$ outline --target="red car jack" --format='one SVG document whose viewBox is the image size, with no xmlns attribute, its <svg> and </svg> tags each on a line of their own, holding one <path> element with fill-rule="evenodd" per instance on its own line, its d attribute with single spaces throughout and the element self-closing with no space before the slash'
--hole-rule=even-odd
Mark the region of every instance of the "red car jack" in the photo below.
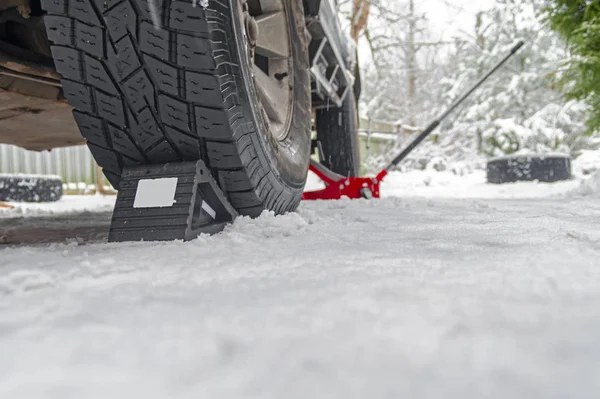
<svg viewBox="0 0 600 399">
<path fill-rule="evenodd" d="M 435 130 L 446 117 L 460 105 L 491 76 L 502 66 L 524 45 L 524 41 L 520 41 L 512 49 L 509 53 L 486 74 L 470 89 L 462 96 L 445 112 L 436 119 L 396 157 L 388 166 L 383 169 L 374 177 L 345 177 L 330 170 L 323 165 L 311 159 L 310 170 L 318 176 L 325 184 L 327 188 L 317 191 L 305 192 L 303 195 L 303 200 L 334 200 L 346 197 L 353 199 L 366 198 L 364 199 L 380 198 L 380 185 L 390 169 L 396 166 L 403 160 L 426 138 Z"/>
<path fill-rule="evenodd" d="M 345 177 L 330 170 L 318 162 L 311 159 L 310 170 L 318 176 L 326 185 L 325 190 L 305 192 L 303 195 L 303 200 L 316 200 L 321 199 L 325 200 L 338 199 L 345 197 L 353 199 L 364 198 L 368 199 L 375 198 L 380 198 L 380 183 L 388 172 L 384 170 L 375 177 Z"/>
</svg>

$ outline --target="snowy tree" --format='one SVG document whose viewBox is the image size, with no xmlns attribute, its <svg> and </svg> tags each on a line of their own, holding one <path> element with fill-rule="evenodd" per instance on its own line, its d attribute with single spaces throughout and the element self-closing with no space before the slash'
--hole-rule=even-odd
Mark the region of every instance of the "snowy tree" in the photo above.
<svg viewBox="0 0 600 399">
<path fill-rule="evenodd" d="M 544 3 L 536 0 L 497 0 L 495 7 L 484 13 L 477 15 L 474 32 L 470 38 L 457 40 L 454 52 L 450 58 L 456 71 L 443 81 L 445 105 L 450 104 L 460 93 L 496 62 L 521 38 L 527 45 L 501 70 L 484 86 L 478 91 L 461 111 L 443 125 L 442 130 L 447 132 L 442 138 L 442 144 L 451 147 L 459 146 L 464 151 L 475 151 L 491 156 L 528 150 L 535 151 L 562 151 L 575 152 L 589 145 L 584 124 L 586 108 L 581 103 L 563 100 L 557 81 L 561 73 L 561 65 L 568 56 L 563 41 L 540 21 L 539 15 Z"/>
<path fill-rule="evenodd" d="M 402 1 L 394 0 L 370 0 L 369 22 L 363 30 L 372 52 L 373 62 L 363 65 L 364 86 L 363 107 L 368 117 L 380 120 L 395 121 L 399 120 L 406 124 L 412 125 L 423 124 L 431 115 L 431 91 L 429 87 L 433 73 L 438 80 L 441 76 L 434 54 L 439 42 L 431 39 L 427 26 L 425 15 L 417 9 L 415 0 Z"/>
<path fill-rule="evenodd" d="M 598 142 L 597 137 L 588 137 L 585 122 L 588 109 L 583 102 L 564 100 L 560 83 L 564 76 L 564 62 L 569 56 L 564 41 L 544 25 L 539 15 L 546 3 L 539 0 L 498 0 L 490 10 L 476 14 L 471 29 L 464 30 L 460 37 L 455 38 L 453 45 L 442 47 L 447 51 L 434 53 L 431 60 L 426 57 L 418 58 L 419 70 L 426 70 L 430 64 L 434 69 L 420 75 L 416 110 L 422 124 L 444 110 L 482 75 L 507 53 L 518 40 L 524 40 L 527 44 L 516 56 L 469 99 L 462 107 L 448 118 L 433 137 L 414 152 L 405 164 L 414 167 L 441 167 L 449 161 L 466 160 L 473 164 L 482 165 L 485 157 L 528 151 L 543 152 L 566 152 L 576 156 L 583 149 L 594 147 Z M 366 71 L 365 95 L 370 101 L 368 108 L 375 115 L 406 115 L 407 105 L 403 98 L 407 88 L 402 71 L 386 70 L 381 59 L 378 72 L 385 77 L 376 77 L 375 68 Z M 405 142 L 391 149 L 389 153 L 376 159 L 385 159 L 402 146 Z M 381 58 L 393 59 L 393 53 Z M 373 165 L 378 163 L 371 159 Z"/>
</svg>

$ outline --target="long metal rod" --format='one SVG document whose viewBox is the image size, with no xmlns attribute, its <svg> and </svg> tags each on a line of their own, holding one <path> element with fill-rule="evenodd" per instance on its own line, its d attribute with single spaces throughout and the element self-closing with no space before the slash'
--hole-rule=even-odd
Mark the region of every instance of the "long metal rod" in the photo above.
<svg viewBox="0 0 600 399">
<path fill-rule="evenodd" d="M 450 108 L 442 114 L 436 119 L 392 161 L 383 171 L 387 171 L 393 167 L 396 166 L 403 160 L 426 138 L 435 130 L 446 117 L 460 105 L 476 90 L 511 58 L 520 48 L 524 46 L 524 41 L 519 41 L 511 50 L 509 54 L 507 55 L 488 72 L 473 86 L 456 101 L 452 104 Z"/>
</svg>

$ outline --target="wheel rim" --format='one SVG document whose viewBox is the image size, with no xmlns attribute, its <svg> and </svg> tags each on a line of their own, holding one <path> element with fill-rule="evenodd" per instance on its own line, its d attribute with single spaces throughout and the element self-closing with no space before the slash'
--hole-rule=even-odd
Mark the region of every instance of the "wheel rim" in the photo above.
<svg viewBox="0 0 600 399">
<path fill-rule="evenodd" d="M 291 116 L 293 92 L 293 84 L 292 67 L 293 63 L 288 20 L 283 0 L 240 0 L 242 9 L 242 20 L 249 57 L 249 66 L 252 71 L 253 81 L 257 96 L 258 104 L 270 136 L 279 141 L 286 140 L 291 120 Z"/>
</svg>

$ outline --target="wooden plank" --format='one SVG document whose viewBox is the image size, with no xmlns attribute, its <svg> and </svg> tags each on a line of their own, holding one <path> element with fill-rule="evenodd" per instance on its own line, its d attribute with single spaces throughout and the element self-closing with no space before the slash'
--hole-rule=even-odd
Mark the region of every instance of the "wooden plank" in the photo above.
<svg viewBox="0 0 600 399">
<path fill-rule="evenodd" d="M 37 244 L 76 242 L 84 243 L 91 242 L 107 242 L 110 225 L 111 213 L 99 213 L 101 214 L 71 215 L 66 215 L 58 217 L 46 217 L 24 218 L 1 219 L 0 228 L 0 245 Z"/>
</svg>

